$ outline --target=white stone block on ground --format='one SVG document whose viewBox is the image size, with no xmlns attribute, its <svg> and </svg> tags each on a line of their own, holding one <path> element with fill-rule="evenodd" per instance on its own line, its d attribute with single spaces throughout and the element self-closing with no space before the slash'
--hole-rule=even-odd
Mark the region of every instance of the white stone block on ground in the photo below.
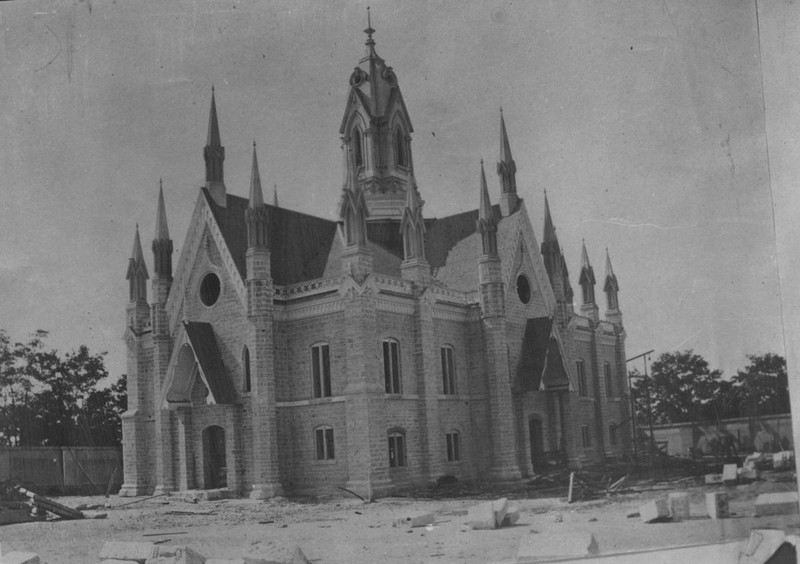
<svg viewBox="0 0 800 564">
<path fill-rule="evenodd" d="M 650 501 L 639 508 L 640 516 L 643 522 L 648 523 L 658 519 L 662 519 L 669 516 L 669 506 L 666 498 L 659 498 Z"/>
<path fill-rule="evenodd" d="M 412 528 L 421 527 L 435 523 L 435 513 L 424 513 L 396 520 L 393 524 L 394 527 L 405 528 Z"/>
<path fill-rule="evenodd" d="M 780 451 L 782 452 L 772 453 L 773 470 L 786 470 L 791 468 L 793 457 L 794 459 L 794 451 Z"/>
<path fill-rule="evenodd" d="M 100 552 L 100 559 L 112 559 L 134 561 L 144 564 L 148 558 L 150 558 L 156 554 L 156 545 L 151 542 L 132 542 L 106 541 Z"/>
<path fill-rule="evenodd" d="M 187 546 L 157 546 L 156 554 L 147 560 L 145 564 L 205 564 L 206 558 Z"/>
<path fill-rule="evenodd" d="M 311 564 L 310 560 L 307 558 L 300 547 L 296 547 L 291 560 L 288 564 Z"/>
<path fill-rule="evenodd" d="M 501 524 L 502 527 L 513 526 L 519 520 L 520 514 L 518 508 L 514 507 L 510 507 L 507 512 Z"/>
<path fill-rule="evenodd" d="M 705 484 L 709 485 L 722 484 L 722 474 L 706 474 L 705 477 Z"/>
<path fill-rule="evenodd" d="M 26 552 L 10 552 L 0 556 L 0 563 L 5 564 L 40 564 L 40 558 L 36 553 Z"/>
<path fill-rule="evenodd" d="M 508 500 L 505 498 L 501 498 L 492 502 L 493 510 L 495 518 L 495 526 L 498 527 L 502 526 L 505 516 L 508 511 Z"/>
<path fill-rule="evenodd" d="M 689 494 L 686 492 L 672 492 L 668 497 L 670 514 L 673 520 L 677 521 L 688 520 L 690 516 Z"/>
<path fill-rule="evenodd" d="M 766 562 L 784 542 L 786 538 L 785 532 L 778 529 L 752 529 L 747 545 L 740 555 L 739 560 L 739 564 L 762 564 Z"/>
<path fill-rule="evenodd" d="M 797 513 L 800 509 L 798 502 L 798 491 L 790 491 L 788 492 L 783 492 L 763 494 L 759 495 L 755 504 L 755 516 L 792 514 Z"/>
<path fill-rule="evenodd" d="M 727 518 L 729 515 L 729 510 L 727 493 L 723 492 L 712 492 L 706 494 L 706 509 L 708 516 L 712 519 L 718 519 Z"/>
<path fill-rule="evenodd" d="M 211 558 L 206 560 L 204 564 L 283 564 L 278 561 L 247 557 L 242 557 L 240 558 L 227 559 L 225 558 Z"/>
<path fill-rule="evenodd" d="M 723 467 L 722 479 L 724 484 L 728 485 L 732 485 L 737 483 L 738 479 L 737 466 L 736 464 L 725 464 Z"/>
<path fill-rule="evenodd" d="M 469 508 L 467 516 L 467 524 L 473 529 L 495 529 L 496 527 L 495 515 L 493 506 L 493 502 L 489 501 Z"/>
</svg>

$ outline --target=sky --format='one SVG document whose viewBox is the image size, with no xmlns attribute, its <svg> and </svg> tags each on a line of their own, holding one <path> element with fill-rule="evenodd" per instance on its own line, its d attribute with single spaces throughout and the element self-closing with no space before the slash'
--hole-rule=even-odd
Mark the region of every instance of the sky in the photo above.
<svg viewBox="0 0 800 564">
<path fill-rule="evenodd" d="M 394 68 L 413 125 L 412 152 L 426 218 L 477 208 L 480 158 L 493 165 L 499 154 L 499 111 L 502 106 L 517 171 L 517 185 L 541 243 L 545 190 L 576 290 L 583 239 L 599 281 L 603 279 L 607 247 L 619 282 L 629 358 L 654 348 L 655 354 L 691 348 L 730 377 L 747 363 L 746 355 L 784 351 L 774 215 L 788 210 L 771 192 L 767 126 L 793 140 L 780 111 L 796 111 L 786 95 L 786 72 L 791 66 L 783 2 L 759 4 L 760 39 L 755 1 L 537 1 L 370 1 L 370 5 L 377 51 Z M 124 314 L 128 290 L 125 275 L 137 222 L 150 268 L 159 179 L 163 179 L 166 208 L 177 261 L 204 172 L 203 158 L 211 91 L 215 87 L 229 194 L 248 195 L 252 142 L 257 141 L 262 184 L 268 193 L 277 184 L 280 206 L 333 219 L 342 179 L 339 127 L 347 99 L 349 74 L 365 52 L 366 1 L 247 2 L 231 0 L 136 2 L 59 0 L 0 4 L 0 325 L 17 341 L 39 328 L 50 332 L 49 344 L 65 352 L 86 343 L 93 352 L 108 351 L 107 365 L 114 378 L 125 371 Z M 498 201 L 498 177 L 488 174 L 491 198 Z M 787 171 L 778 179 L 791 183 L 795 177 Z M 765 114 L 765 98 L 778 110 Z"/>
</svg>

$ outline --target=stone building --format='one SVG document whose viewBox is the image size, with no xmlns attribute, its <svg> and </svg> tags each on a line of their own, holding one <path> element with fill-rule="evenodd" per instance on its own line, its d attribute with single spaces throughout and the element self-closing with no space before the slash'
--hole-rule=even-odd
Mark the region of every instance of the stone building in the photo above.
<svg viewBox="0 0 800 564">
<path fill-rule="evenodd" d="M 578 305 L 574 307 L 572 285 L 545 194 L 542 244 L 538 244 L 524 201 L 517 195 L 516 166 L 501 112 L 497 169 L 500 191 L 493 205 L 482 164 L 474 182 L 477 207 L 449 217 L 427 218 L 414 172 L 411 123 L 395 73 L 377 53 L 369 27 L 366 54 L 352 72 L 340 131 L 344 170 L 338 223 L 264 203 L 254 143 L 249 197 L 229 194 L 223 175 L 224 154 L 213 91 L 205 149 L 206 184 L 199 189 L 186 239 L 174 270 L 163 192 L 159 191 L 151 280 L 137 228 L 127 274 L 130 289 L 126 326 L 129 409 L 123 416 L 124 480 L 121 495 L 223 487 L 256 498 L 345 487 L 366 496 L 378 496 L 404 486 L 430 482 L 440 477 L 512 479 L 539 471 L 559 457 L 571 464 L 600 462 L 622 456 L 629 445 L 628 404 L 625 393 L 625 333 L 617 297 L 619 288 L 607 254 L 603 284 L 605 315 L 601 320 L 596 293 L 597 281 L 584 244 L 580 265 Z"/>
</svg>

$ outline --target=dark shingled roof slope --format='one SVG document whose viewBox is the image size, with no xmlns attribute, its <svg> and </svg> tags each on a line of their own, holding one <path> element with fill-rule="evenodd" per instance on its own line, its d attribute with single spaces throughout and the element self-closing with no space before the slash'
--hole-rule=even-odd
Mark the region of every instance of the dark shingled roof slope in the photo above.
<svg viewBox="0 0 800 564">
<path fill-rule="evenodd" d="M 552 319 L 548 317 L 541 317 L 527 320 L 517 372 L 517 380 L 521 389 L 525 391 L 538 391 L 543 388 L 547 390 L 568 389 L 569 382 L 558 342 L 552 334 Z"/>
<path fill-rule="evenodd" d="M 220 351 L 211 324 L 203 322 L 184 322 L 185 329 L 191 346 L 201 370 L 206 379 L 211 393 L 217 404 L 227 404 L 234 403 L 235 399 L 232 382 L 228 376 L 222 363 Z"/>
<path fill-rule="evenodd" d="M 304 214 L 283 208 L 267 205 L 270 231 L 269 236 L 272 276 L 274 283 L 278 285 L 289 285 L 299 282 L 323 277 L 327 260 L 336 231 L 336 222 Z M 248 205 L 248 199 L 227 194 L 227 207 L 223 208 L 216 204 L 205 189 L 203 190 L 238 270 L 242 278 L 246 277 L 247 230 L 244 213 Z"/>
</svg>

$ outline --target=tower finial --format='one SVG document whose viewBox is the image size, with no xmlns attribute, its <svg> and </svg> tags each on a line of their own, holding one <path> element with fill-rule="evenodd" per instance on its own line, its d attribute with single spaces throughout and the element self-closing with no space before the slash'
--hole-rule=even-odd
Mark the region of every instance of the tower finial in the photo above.
<svg viewBox="0 0 800 564">
<path fill-rule="evenodd" d="M 375 43 L 373 39 L 372 35 L 375 31 L 371 25 L 371 19 L 370 8 L 368 5 L 367 7 L 368 23 L 368 27 L 363 31 L 368 35 L 368 39 L 366 44 L 371 46 Z"/>
</svg>

